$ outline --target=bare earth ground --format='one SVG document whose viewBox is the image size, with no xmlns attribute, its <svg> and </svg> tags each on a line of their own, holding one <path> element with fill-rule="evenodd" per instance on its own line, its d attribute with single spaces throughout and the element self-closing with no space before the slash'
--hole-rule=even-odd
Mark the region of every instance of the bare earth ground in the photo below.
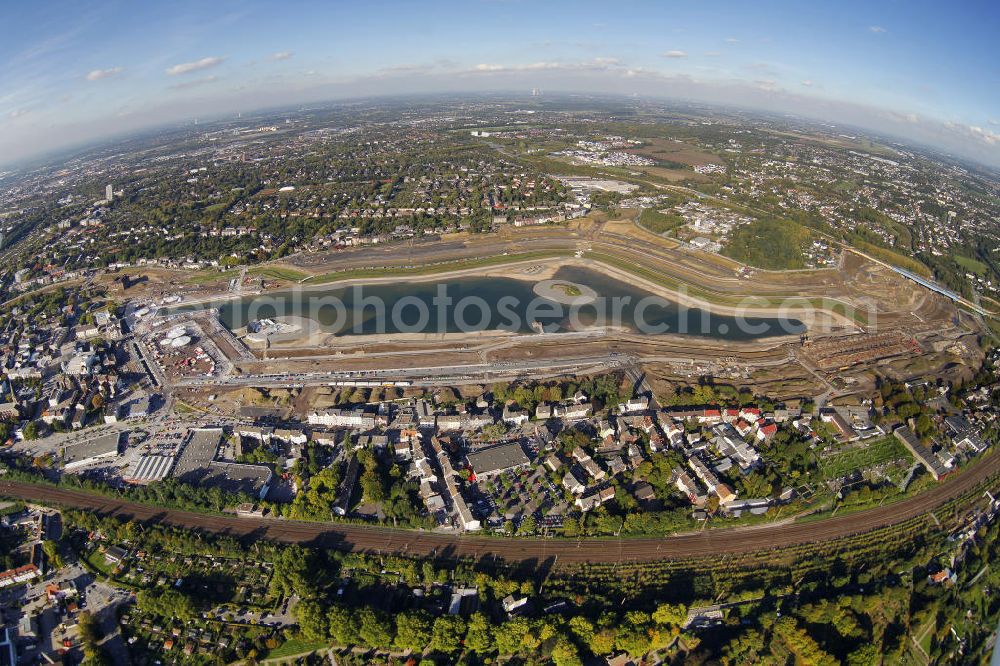
<svg viewBox="0 0 1000 666">
<path fill-rule="evenodd" d="M 749 311 L 764 315 L 785 299 L 826 299 L 830 309 L 855 308 L 862 315 L 855 319 L 824 311 L 793 314 L 810 325 L 810 338 L 873 335 L 882 330 L 897 330 L 914 339 L 913 353 L 899 354 L 900 346 L 878 350 L 864 364 L 834 373 L 822 369 L 824 359 L 802 356 L 799 339 L 734 342 L 668 336 L 642 337 L 619 332 L 594 337 L 551 339 L 545 336 L 497 334 L 465 336 L 366 336 L 362 339 L 314 336 L 306 340 L 285 340 L 265 351 L 256 349 L 257 361 L 238 361 L 237 371 L 243 374 L 424 367 L 430 365 L 498 363 L 515 359 L 553 359 L 622 353 L 639 357 L 656 380 L 668 382 L 708 373 L 775 391 L 777 396 L 828 389 L 835 373 L 849 378 L 836 388 L 842 392 L 871 383 L 874 371 L 905 378 L 929 367 L 959 377 L 976 361 L 977 349 L 972 339 L 956 352 L 954 341 L 977 334 L 979 324 L 970 318 L 958 318 L 951 302 L 907 281 L 889 269 L 847 252 L 839 268 L 790 272 L 750 270 L 728 259 L 684 248 L 639 228 L 631 219 L 609 220 L 605 214 L 597 214 L 562 226 L 505 228 L 499 233 L 484 235 L 455 234 L 446 239 L 424 240 L 314 254 L 299 254 L 259 268 L 335 281 L 338 271 L 369 269 L 372 277 L 353 277 L 354 282 L 445 279 L 466 273 L 491 274 L 534 280 L 549 278 L 560 264 L 586 265 L 662 295 L 724 313 L 739 305 L 758 305 Z M 152 297 L 182 291 L 187 299 L 225 294 L 231 273 L 208 283 L 203 272 L 194 283 L 185 271 L 144 270 L 148 279 L 115 298 Z M 420 267 L 430 264 L 441 267 L 438 273 L 420 272 L 407 277 L 378 275 L 386 267 Z M 506 252 L 512 262 L 467 269 L 457 262 L 500 257 Z M 518 254 L 552 252 L 552 258 L 518 261 Z M 291 284 L 274 279 L 267 286 Z"/>
</svg>

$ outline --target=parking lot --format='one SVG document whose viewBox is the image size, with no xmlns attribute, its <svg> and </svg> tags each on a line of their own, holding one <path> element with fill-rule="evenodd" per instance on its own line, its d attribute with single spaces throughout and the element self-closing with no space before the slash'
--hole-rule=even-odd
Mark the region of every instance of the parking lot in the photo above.
<svg viewBox="0 0 1000 666">
<path fill-rule="evenodd" d="M 561 527 L 564 514 L 569 508 L 563 493 L 548 477 L 542 465 L 532 468 L 506 472 L 494 478 L 477 482 L 472 489 L 473 505 L 492 527 L 500 527 L 506 520 L 511 520 L 516 528 L 526 516 L 532 515 L 539 527 Z"/>
</svg>

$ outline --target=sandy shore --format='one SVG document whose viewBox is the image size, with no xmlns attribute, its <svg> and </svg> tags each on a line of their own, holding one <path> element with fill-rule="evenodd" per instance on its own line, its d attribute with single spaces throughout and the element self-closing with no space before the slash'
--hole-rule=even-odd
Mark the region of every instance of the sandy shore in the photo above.
<svg viewBox="0 0 1000 666">
<path fill-rule="evenodd" d="M 326 331 L 319 331 L 302 337 L 283 339 L 271 344 L 271 348 L 316 347 L 320 346 L 334 348 L 357 348 L 363 345 L 373 345 L 404 342 L 449 342 L 457 344 L 463 342 L 471 344 L 490 338 L 501 338 L 509 336 L 528 335 L 500 330 L 489 330 L 465 333 L 461 332 L 447 333 L 402 333 L 380 334 L 334 335 Z"/>
<path fill-rule="evenodd" d="M 776 308 L 752 306 L 753 298 L 747 297 L 747 306 L 743 307 L 715 304 L 684 293 L 668 289 L 634 274 L 604 263 L 579 259 L 565 260 L 564 265 L 572 265 L 598 271 L 616 279 L 639 287 L 665 299 L 687 307 L 702 309 L 720 315 L 771 318 L 782 316 L 801 321 L 811 330 L 822 324 L 836 323 L 841 326 L 857 326 L 856 322 L 838 313 L 814 308 L 805 297 L 788 297 L 789 306 L 785 308 Z M 844 305 L 848 304 L 839 301 L 835 301 Z"/>
<path fill-rule="evenodd" d="M 500 277 L 530 282 L 551 279 L 558 270 L 568 260 L 561 258 L 519 261 L 500 265 L 495 265 L 484 268 L 468 268 L 445 272 L 411 276 L 388 276 L 355 278 L 318 284 L 305 284 L 295 286 L 305 292 L 336 289 L 358 285 L 397 284 L 436 282 L 465 277 Z M 263 294 L 289 291 L 288 287 L 270 292 L 263 292 Z"/>
<path fill-rule="evenodd" d="M 789 298 L 787 308 L 754 307 L 752 298 L 748 297 L 746 307 L 715 304 L 682 292 L 671 290 L 620 268 L 592 260 L 565 257 L 540 260 L 519 261 L 487 268 L 473 268 L 402 278 L 394 276 L 359 278 L 279 289 L 259 294 L 264 297 L 278 293 L 300 292 L 305 294 L 363 285 L 440 282 L 467 277 L 499 277 L 533 283 L 551 283 L 559 268 L 571 266 L 592 270 L 637 287 L 684 307 L 701 309 L 715 314 L 738 317 L 755 317 L 766 318 L 783 317 L 800 321 L 811 331 L 829 330 L 840 327 L 857 327 L 855 322 L 841 314 L 815 308 L 803 298 Z M 378 335 L 348 335 L 336 336 L 311 321 L 296 317 L 275 317 L 280 321 L 294 325 L 301 330 L 272 336 L 270 346 L 274 348 L 313 347 L 356 347 L 363 344 L 394 342 L 471 342 L 484 339 L 526 334 L 500 330 L 469 333 L 401 333 Z M 244 297 L 232 296 L 228 301 Z M 682 339 L 690 336 L 676 336 Z"/>
<path fill-rule="evenodd" d="M 385 277 L 359 278 L 299 287 L 304 291 L 326 290 L 361 285 L 434 282 L 466 277 L 501 277 L 529 282 L 552 280 L 559 269 L 565 266 L 572 266 L 597 271 L 621 281 L 641 288 L 655 295 L 684 306 L 706 310 L 719 315 L 774 318 L 782 315 L 802 321 L 810 329 L 810 321 L 817 325 L 822 321 L 843 325 L 856 326 L 854 321 L 838 313 L 814 308 L 803 298 L 788 298 L 790 306 L 784 309 L 754 306 L 752 297 L 747 297 L 747 307 L 741 307 L 717 304 L 680 292 L 671 290 L 627 271 L 601 262 L 579 258 L 564 257 L 543 260 L 525 261 L 486 268 L 473 268 L 401 279 L 397 276 Z M 278 293 L 289 289 L 283 289 L 271 293 Z"/>
</svg>

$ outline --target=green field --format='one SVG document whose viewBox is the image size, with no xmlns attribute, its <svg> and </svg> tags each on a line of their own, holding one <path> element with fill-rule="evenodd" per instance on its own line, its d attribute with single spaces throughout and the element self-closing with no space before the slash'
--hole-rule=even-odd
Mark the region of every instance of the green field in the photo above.
<svg viewBox="0 0 1000 666">
<path fill-rule="evenodd" d="M 328 641 L 318 640 L 311 640 L 303 638 L 293 638 L 285 642 L 276 648 L 268 652 L 263 660 L 275 660 L 286 659 L 298 655 L 311 652 L 329 647 Z"/>
<path fill-rule="evenodd" d="M 185 279 L 185 282 L 192 284 L 205 284 L 225 280 L 229 280 L 239 276 L 239 271 L 235 269 L 231 269 L 224 271 L 220 271 L 216 269 L 207 269 L 196 272 Z"/>
<path fill-rule="evenodd" d="M 745 295 L 729 295 L 707 290 L 689 283 L 684 283 L 670 277 L 627 261 L 615 256 L 595 251 L 587 251 L 584 256 L 595 261 L 615 267 L 648 280 L 653 283 L 670 290 L 679 291 L 683 285 L 687 295 L 703 300 L 711 304 L 734 306 L 745 305 Z M 775 296 L 757 298 L 754 302 L 754 307 L 796 307 L 800 304 L 819 310 L 834 312 L 848 316 L 861 325 L 867 325 L 865 313 L 835 299 L 820 297 Z"/>
<path fill-rule="evenodd" d="M 879 260 L 884 262 L 912 272 L 923 277 L 929 278 L 933 277 L 929 268 L 918 260 L 912 258 L 901 254 L 890 249 L 862 241 L 854 240 L 853 245 L 863 252 Z"/>
<path fill-rule="evenodd" d="M 247 269 L 247 275 L 286 281 L 297 282 L 306 279 L 310 274 L 290 268 L 279 266 L 270 266 L 265 264 Z M 204 284 L 233 279 L 239 277 L 240 273 L 239 269 L 230 269 L 223 271 L 212 269 L 206 269 L 193 274 L 187 278 L 186 282 L 193 284 Z"/>
<path fill-rule="evenodd" d="M 262 265 L 248 270 L 248 274 L 261 277 L 296 282 L 301 281 L 309 277 L 309 274 L 301 271 L 286 267 Z"/>
<path fill-rule="evenodd" d="M 652 209 L 643 209 L 638 221 L 639 225 L 652 232 L 658 234 L 665 234 L 684 225 L 686 220 L 679 215 L 673 214 L 668 214 Z"/>
<path fill-rule="evenodd" d="M 802 250 L 812 239 L 811 231 L 796 223 L 785 220 L 774 220 L 764 219 L 741 225 L 732 231 L 722 251 L 723 255 L 751 266 L 771 270 L 805 269 L 805 257 Z"/>
<path fill-rule="evenodd" d="M 958 254 L 953 254 L 953 259 L 964 269 L 979 276 L 983 276 L 987 274 L 988 270 L 988 266 L 984 263 L 978 260 Z"/>
<path fill-rule="evenodd" d="M 97 549 L 95 549 L 85 557 L 86 562 L 94 569 L 106 576 L 111 577 L 114 570 L 114 567 L 108 563 L 103 552 Z"/>
<path fill-rule="evenodd" d="M 838 478 L 856 470 L 864 469 L 897 459 L 906 459 L 912 462 L 912 457 L 903 445 L 894 437 L 890 435 L 867 442 L 861 442 L 854 448 L 849 449 L 820 460 L 819 465 L 823 478 L 828 479 Z"/>
<path fill-rule="evenodd" d="M 569 251 L 552 250 L 554 251 L 539 251 L 462 260 L 421 267 L 408 267 L 366 268 L 332 272 L 307 278 L 302 282 L 310 284 L 321 284 L 359 278 L 394 276 L 427 275 L 476 268 L 483 268 L 517 262 L 547 259 L 572 255 Z"/>
</svg>

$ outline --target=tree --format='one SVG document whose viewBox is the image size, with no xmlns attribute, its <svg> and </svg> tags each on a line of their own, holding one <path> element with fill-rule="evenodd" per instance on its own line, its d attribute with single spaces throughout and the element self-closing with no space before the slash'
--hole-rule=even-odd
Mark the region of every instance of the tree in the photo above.
<svg viewBox="0 0 1000 666">
<path fill-rule="evenodd" d="M 25 425 L 22 431 L 25 439 L 30 441 L 37 439 L 39 435 L 39 431 L 37 423 L 32 421 Z"/>
<path fill-rule="evenodd" d="M 448 615 L 439 616 L 434 622 L 430 647 L 434 651 L 448 655 L 453 654 L 461 649 L 461 642 L 466 630 L 465 622 L 460 616 Z"/>
<path fill-rule="evenodd" d="M 502 655 L 515 655 L 523 649 L 534 649 L 538 646 L 539 640 L 535 635 L 528 620 L 520 617 L 516 617 L 495 628 L 493 632 L 497 650 Z"/>
<path fill-rule="evenodd" d="M 602 655 L 611 652 L 616 643 L 616 632 L 611 628 L 605 628 L 593 634 L 587 644 L 591 652 L 596 655 Z"/>
<path fill-rule="evenodd" d="M 565 637 L 559 637 L 556 641 L 551 654 L 551 658 L 556 666 L 580 666 L 582 664 L 577 647 Z"/>
<path fill-rule="evenodd" d="M 622 650 L 635 657 L 641 656 L 651 649 L 650 631 L 647 622 L 648 616 L 642 612 L 631 611 L 626 614 L 626 623 L 617 633 L 615 640 L 615 647 Z"/>
<path fill-rule="evenodd" d="M 323 607 L 319 602 L 311 600 L 303 600 L 295 607 L 295 615 L 300 628 L 304 636 L 311 640 L 324 640 L 328 638 L 329 632 L 329 622 Z"/>
<path fill-rule="evenodd" d="M 184 622 L 192 620 L 196 614 L 195 605 L 189 597 L 176 590 L 167 588 L 161 591 L 150 589 L 140 591 L 137 596 L 137 606 L 144 612 L 165 617 L 174 617 Z"/>
<path fill-rule="evenodd" d="M 774 633 L 781 638 L 800 661 L 821 666 L 833 665 L 837 663 L 836 659 L 822 650 L 818 644 L 803 628 L 799 627 L 794 619 L 786 616 L 776 620 L 774 627 Z"/>
<path fill-rule="evenodd" d="M 78 621 L 78 628 L 80 637 L 83 642 L 89 644 L 94 644 L 100 640 L 100 632 L 95 618 L 90 612 L 84 611 L 79 614 Z"/>
<path fill-rule="evenodd" d="M 315 564 L 315 553 L 298 545 L 293 545 L 281 550 L 274 559 L 274 571 L 270 585 L 272 592 L 279 596 L 287 596 L 295 594 L 304 599 L 316 596 L 318 572 L 322 572 L 323 568 Z"/>
<path fill-rule="evenodd" d="M 84 666 L 112 666 L 113 662 L 99 646 L 87 644 L 84 650 L 84 658 L 80 665 Z"/>
<path fill-rule="evenodd" d="M 533 535 L 537 528 L 537 524 L 535 519 L 532 515 L 528 515 L 522 520 L 518 530 L 518 534 L 523 535 Z"/>
<path fill-rule="evenodd" d="M 723 663 L 733 665 L 756 662 L 761 651 L 765 649 L 766 644 L 764 636 L 757 630 L 751 628 L 730 640 L 723 649 Z"/>
<path fill-rule="evenodd" d="M 862 646 L 847 655 L 847 664 L 850 666 L 860 666 L 877 665 L 882 663 L 882 656 L 877 646 L 870 643 Z"/>
<path fill-rule="evenodd" d="M 762 497 L 767 497 L 772 491 L 772 485 L 760 472 L 752 471 L 740 477 L 738 482 L 744 496 L 753 498 Z"/>
<path fill-rule="evenodd" d="M 62 568 L 63 564 L 63 560 L 59 552 L 57 543 L 51 540 L 45 540 L 42 544 L 42 548 L 51 568 L 56 569 Z"/>
<path fill-rule="evenodd" d="M 666 625 L 675 626 L 680 625 L 687 619 L 688 609 L 684 604 L 670 604 L 666 603 L 659 605 L 652 615 L 653 621 L 660 625 Z"/>
<path fill-rule="evenodd" d="M 395 645 L 403 649 L 407 649 L 419 652 L 424 650 L 431 641 L 431 617 L 422 611 L 413 611 L 398 614 L 396 618 L 396 635 L 394 641 Z"/>
<path fill-rule="evenodd" d="M 483 427 L 482 431 L 483 437 L 489 440 L 494 440 L 502 438 L 507 432 L 507 427 L 505 423 L 497 421 L 497 422 Z"/>
<path fill-rule="evenodd" d="M 919 438 L 927 438 L 935 429 L 934 423 L 928 415 L 924 413 L 917 418 L 915 430 Z"/>
<path fill-rule="evenodd" d="M 432 562 L 428 560 L 425 560 L 422 565 L 422 571 L 424 586 L 430 587 L 437 579 L 436 572 Z"/>
<path fill-rule="evenodd" d="M 493 636 L 496 647 L 500 655 L 515 655 L 521 648 L 521 640 L 524 628 L 519 622 L 516 626 L 513 620 L 493 628 Z"/>
<path fill-rule="evenodd" d="M 633 495 L 626 490 L 624 486 L 618 485 L 615 490 L 615 500 L 621 510 L 625 512 L 631 512 L 638 508 L 638 502 Z"/>
<path fill-rule="evenodd" d="M 369 608 L 363 608 L 357 613 L 359 625 L 358 635 L 365 644 L 372 647 L 385 648 L 390 646 L 393 642 L 392 621 L 382 613 Z"/>
<path fill-rule="evenodd" d="M 360 640 L 360 625 L 358 615 L 343 606 L 335 605 L 330 608 L 327 613 L 328 627 L 328 633 L 338 645 L 347 646 L 356 645 Z"/>
<path fill-rule="evenodd" d="M 594 635 L 595 629 L 593 623 L 585 617 L 581 616 L 575 616 L 568 621 L 569 628 L 573 635 L 583 644 L 588 644 Z"/>
<path fill-rule="evenodd" d="M 466 637 L 466 646 L 471 650 L 481 655 L 488 653 L 494 649 L 494 642 L 490 624 L 486 616 L 481 613 L 477 612 L 470 617 Z"/>
</svg>

